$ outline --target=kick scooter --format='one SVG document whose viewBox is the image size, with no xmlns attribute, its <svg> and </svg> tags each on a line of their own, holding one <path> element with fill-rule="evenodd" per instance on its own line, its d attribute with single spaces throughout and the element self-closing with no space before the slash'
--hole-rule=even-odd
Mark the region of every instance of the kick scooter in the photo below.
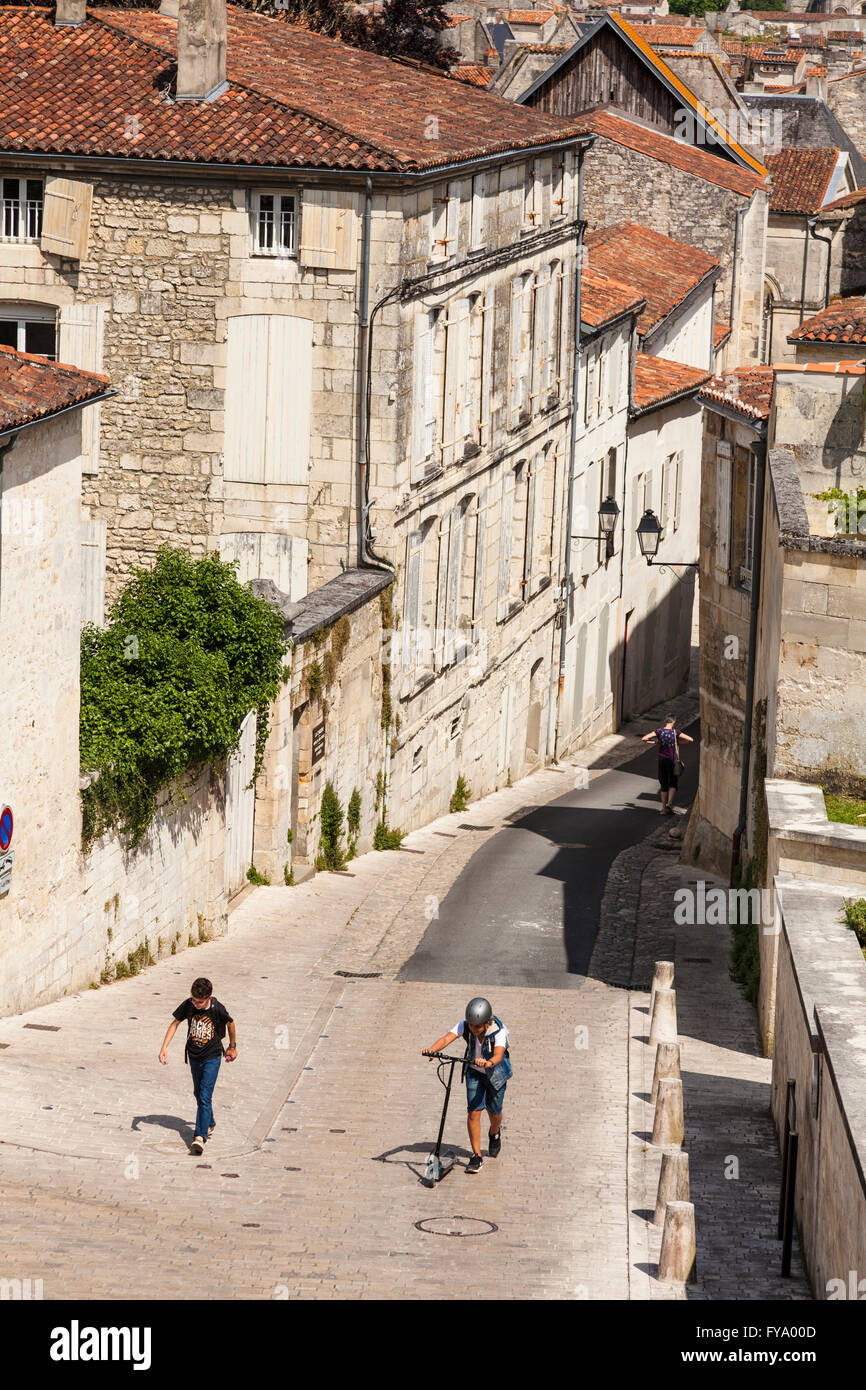
<svg viewBox="0 0 866 1390">
<path fill-rule="evenodd" d="M 441 1146 L 454 1071 L 455 1064 L 463 1065 L 466 1058 L 449 1056 L 443 1053 L 429 1054 L 430 1060 L 436 1060 L 438 1078 L 445 1089 L 445 1096 L 437 1141 L 435 1149 L 428 1157 L 424 1175 L 421 1180 L 424 1185 L 431 1188 L 451 1171 L 454 1164 L 454 1154 L 449 1154 L 441 1158 Z M 445 1064 L 450 1064 L 447 1084 L 442 1076 Z"/>
</svg>

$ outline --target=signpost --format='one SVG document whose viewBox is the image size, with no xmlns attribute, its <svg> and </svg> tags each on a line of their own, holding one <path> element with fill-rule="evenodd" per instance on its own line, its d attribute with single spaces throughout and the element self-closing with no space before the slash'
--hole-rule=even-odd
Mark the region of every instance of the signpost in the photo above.
<svg viewBox="0 0 866 1390">
<path fill-rule="evenodd" d="M 325 722 L 323 721 L 314 727 L 312 733 L 312 758 L 311 760 L 313 767 L 321 760 L 325 752 Z"/>
<path fill-rule="evenodd" d="M 13 832 L 14 821 L 12 811 L 9 806 L 4 806 L 0 813 L 0 896 L 4 895 L 10 889 L 14 852 L 10 848 Z"/>
</svg>

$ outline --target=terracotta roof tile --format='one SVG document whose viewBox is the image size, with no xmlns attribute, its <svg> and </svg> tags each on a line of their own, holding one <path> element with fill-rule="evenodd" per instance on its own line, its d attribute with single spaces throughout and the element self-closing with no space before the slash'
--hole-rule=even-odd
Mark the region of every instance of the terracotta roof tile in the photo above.
<svg viewBox="0 0 866 1390">
<path fill-rule="evenodd" d="M 700 393 L 700 399 L 711 405 L 715 403 L 725 404 L 748 419 L 755 420 L 765 419 L 769 416 L 774 380 L 774 368 L 770 366 L 738 368 L 712 378 Z"/>
<path fill-rule="evenodd" d="M 638 413 L 657 408 L 682 396 L 694 393 L 710 379 L 710 373 L 695 367 L 638 351 L 635 360 L 634 389 L 634 409 Z"/>
<path fill-rule="evenodd" d="M 581 271 L 581 321 L 593 327 L 599 327 L 609 321 L 617 318 L 632 310 L 636 312 L 642 308 L 644 301 L 642 296 L 633 286 L 625 284 L 591 265 Z"/>
<path fill-rule="evenodd" d="M 52 362 L 43 357 L 22 353 L 0 345 L 0 434 L 51 415 L 61 410 L 103 395 L 109 386 L 109 377 L 81 371 L 71 366 Z"/>
<path fill-rule="evenodd" d="M 409 171 L 434 167 L 484 153 L 526 147 L 574 134 L 575 120 L 550 117 L 461 83 L 366 52 L 278 20 L 228 7 L 228 91 L 210 103 L 172 103 L 162 95 L 175 79 L 176 22 L 151 10 L 92 10 L 79 28 L 54 28 L 49 11 L 0 6 L 0 148 L 35 152 L 299 167 Z M 138 116 L 138 135 L 129 139 L 129 115 Z M 438 140 L 428 139 L 431 116 L 438 121 Z"/>
<path fill-rule="evenodd" d="M 701 26 L 694 26 L 670 24 L 651 24 L 631 20 L 631 27 L 652 46 L 675 46 L 681 48 L 691 48 L 706 36 L 706 30 Z"/>
<path fill-rule="evenodd" d="M 819 342 L 857 344 L 866 344 L 866 297 L 849 297 L 837 301 L 805 321 L 788 336 L 788 342 Z"/>
<path fill-rule="evenodd" d="M 805 215 L 817 211 L 821 206 L 838 160 L 839 149 L 830 147 L 785 147 L 775 152 L 768 152 L 765 157 L 771 174 L 773 188 L 770 203 L 771 212 Z"/>
<path fill-rule="evenodd" d="M 699 283 L 719 266 L 719 262 L 700 250 L 633 223 L 624 223 L 589 233 L 586 239 L 588 265 L 631 285 L 647 302 L 638 320 L 639 334 L 646 335 L 674 310 Z"/>
<path fill-rule="evenodd" d="M 461 64 L 451 70 L 451 76 L 458 80 L 479 87 L 487 87 L 492 79 L 495 69 L 491 67 L 475 64 Z"/>
<path fill-rule="evenodd" d="M 713 341 L 714 349 L 718 349 L 731 334 L 732 328 L 730 324 L 718 321 L 714 324 L 713 335 Z"/>
<path fill-rule="evenodd" d="M 555 11 L 549 10 L 513 10 L 504 12 L 503 18 L 506 23 L 530 24 L 543 24 L 553 17 Z"/>
<path fill-rule="evenodd" d="M 773 368 L 774 372 L 808 372 L 822 374 L 849 375 L 857 376 L 866 374 L 866 362 L 855 360 L 846 360 L 835 362 L 816 362 L 798 363 L 784 362 L 775 364 Z"/>
<path fill-rule="evenodd" d="M 617 112 L 599 109 L 585 113 L 576 119 L 581 129 L 606 137 L 628 148 L 712 183 L 748 197 L 765 184 L 764 178 L 721 157 L 687 144 L 654 128 L 649 128 L 629 120 Z"/>
<path fill-rule="evenodd" d="M 853 191 L 836 199 L 831 202 L 823 204 L 820 210 L 822 215 L 827 212 L 842 210 L 852 207 L 866 200 L 866 188 L 861 188 Z"/>
</svg>

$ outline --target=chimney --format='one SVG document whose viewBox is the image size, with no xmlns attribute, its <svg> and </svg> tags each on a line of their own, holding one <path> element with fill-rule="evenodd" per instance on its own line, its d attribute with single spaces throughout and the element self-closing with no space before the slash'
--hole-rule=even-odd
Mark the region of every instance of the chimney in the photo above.
<svg viewBox="0 0 866 1390">
<path fill-rule="evenodd" d="M 177 71 L 176 100 L 203 102 L 213 100 L 227 89 L 226 72 L 226 49 L 227 21 L 226 0 L 180 0 L 177 21 Z"/>
<path fill-rule="evenodd" d="M 54 27 L 77 27 L 84 23 L 86 16 L 86 0 L 56 0 Z"/>
</svg>

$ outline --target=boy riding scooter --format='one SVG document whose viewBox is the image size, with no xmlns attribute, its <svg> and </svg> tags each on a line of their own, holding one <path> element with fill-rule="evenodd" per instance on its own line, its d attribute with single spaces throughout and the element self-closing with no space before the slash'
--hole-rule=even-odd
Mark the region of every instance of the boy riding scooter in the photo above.
<svg viewBox="0 0 866 1390">
<path fill-rule="evenodd" d="M 459 1037 L 465 1038 L 467 1046 L 465 1074 L 467 1087 L 468 1129 L 472 1155 L 466 1171 L 475 1174 L 482 1166 L 480 1135 L 481 1113 L 486 1108 L 490 1119 L 489 1142 L 489 1157 L 497 1157 L 501 1149 L 502 1108 L 507 1082 L 513 1073 L 508 1052 L 508 1031 L 494 1014 L 491 1005 L 486 998 L 476 997 L 466 1006 L 465 1019 L 428 1048 L 422 1049 L 422 1055 L 429 1056 L 440 1052 Z"/>
</svg>

